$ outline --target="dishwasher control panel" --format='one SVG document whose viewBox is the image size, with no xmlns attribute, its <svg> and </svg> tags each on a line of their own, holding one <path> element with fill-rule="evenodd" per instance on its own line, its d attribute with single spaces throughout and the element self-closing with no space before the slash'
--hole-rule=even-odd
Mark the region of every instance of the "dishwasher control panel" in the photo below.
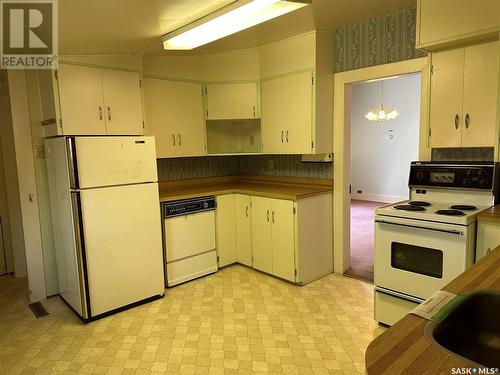
<svg viewBox="0 0 500 375">
<path fill-rule="evenodd" d="M 215 210 L 216 204 L 215 196 L 208 196 L 204 197 L 194 198 L 168 202 L 164 203 L 163 208 L 163 214 L 164 218 L 186 215 L 206 211 Z"/>
</svg>

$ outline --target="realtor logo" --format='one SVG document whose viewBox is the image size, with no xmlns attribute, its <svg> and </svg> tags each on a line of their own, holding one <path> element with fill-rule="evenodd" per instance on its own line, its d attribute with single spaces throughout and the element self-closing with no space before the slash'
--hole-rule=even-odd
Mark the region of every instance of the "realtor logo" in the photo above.
<svg viewBox="0 0 500 375">
<path fill-rule="evenodd" d="M 57 65 L 57 0 L 33 0 L 29 1 L 19 0 L 0 0 L 0 18 L 2 22 L 0 44 L 1 42 L 0 59 L 0 67 L 6 69 L 55 69 Z"/>
</svg>

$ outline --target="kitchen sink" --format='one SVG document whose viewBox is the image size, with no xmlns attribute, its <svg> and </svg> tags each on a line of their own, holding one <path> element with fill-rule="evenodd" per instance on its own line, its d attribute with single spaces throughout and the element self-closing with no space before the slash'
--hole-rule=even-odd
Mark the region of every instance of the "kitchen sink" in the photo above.
<svg viewBox="0 0 500 375">
<path fill-rule="evenodd" d="M 475 365 L 491 368 L 500 368 L 500 291 L 481 290 L 469 294 L 453 308 L 453 310 L 440 321 L 432 321 L 427 324 L 425 331 L 425 335 L 431 342 L 450 354 L 463 359 Z"/>
</svg>

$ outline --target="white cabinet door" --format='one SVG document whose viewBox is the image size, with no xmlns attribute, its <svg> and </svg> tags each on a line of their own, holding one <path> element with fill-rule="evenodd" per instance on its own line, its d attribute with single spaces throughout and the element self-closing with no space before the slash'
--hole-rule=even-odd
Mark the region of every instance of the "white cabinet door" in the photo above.
<svg viewBox="0 0 500 375">
<path fill-rule="evenodd" d="M 144 101 L 146 121 L 146 134 L 155 136 L 156 140 L 158 158 L 181 156 L 205 155 L 205 129 L 203 115 L 201 84 L 196 83 L 147 78 L 144 81 Z"/>
<path fill-rule="evenodd" d="M 237 262 L 250 267 L 252 266 L 251 228 L 251 215 L 250 196 L 241 194 L 235 194 L 236 222 L 236 258 Z"/>
<path fill-rule="evenodd" d="M 261 86 L 262 90 L 261 100 L 262 104 L 262 111 L 261 130 L 263 147 L 262 152 L 265 153 L 285 153 L 284 134 L 286 126 L 286 104 L 284 101 L 283 93 L 282 89 L 283 85 L 282 79 L 270 79 L 262 82 Z"/>
<path fill-rule="evenodd" d="M 143 135 L 142 108 L 140 82 L 140 73 L 102 69 L 103 85 L 103 89 L 105 109 L 106 126 L 107 134 L 116 135 Z"/>
<path fill-rule="evenodd" d="M 462 147 L 483 147 L 488 146 L 492 147 L 496 144 L 495 136 L 497 109 L 498 85 L 498 66 L 499 62 L 498 57 L 499 41 L 486 43 L 465 47 L 464 85 L 463 98 L 463 111 L 464 125 L 462 128 Z"/>
<path fill-rule="evenodd" d="M 272 274 L 273 270 L 272 237 L 271 215 L 272 203 L 272 199 L 252 196 L 251 200 L 252 204 L 251 216 L 252 220 L 252 245 L 253 267 L 264 272 Z"/>
<path fill-rule="evenodd" d="M 175 104 L 179 106 L 177 118 L 177 139 L 179 148 L 181 149 L 180 154 L 183 156 L 200 156 L 206 154 L 205 146 L 206 142 L 206 129 L 203 114 L 203 108 L 202 87 L 201 83 L 191 83 L 181 82 L 177 87 Z"/>
<path fill-rule="evenodd" d="M 286 110 L 285 125 L 285 142 L 287 153 L 302 154 L 311 153 L 311 147 L 313 119 L 313 95 L 312 72 L 304 72 L 288 76 L 283 82 L 284 84 L 283 91 L 285 95 Z"/>
<path fill-rule="evenodd" d="M 226 84 L 207 84 L 207 119 L 246 119 L 258 117 L 257 96 L 257 83 L 228 83 Z"/>
<path fill-rule="evenodd" d="M 236 250 L 237 248 L 236 233 L 235 202 L 235 194 L 229 194 L 217 196 L 217 209 L 216 214 L 217 218 L 216 222 L 217 234 L 217 250 L 219 263 L 219 267 L 223 267 L 232 264 L 236 262 Z"/>
<path fill-rule="evenodd" d="M 464 48 L 433 53 L 432 60 L 433 71 L 431 81 L 431 100 L 430 115 L 431 141 L 432 147 L 460 147 L 462 139 L 462 128 L 464 120 L 462 116 L 463 94 L 464 54 Z"/>
<path fill-rule="evenodd" d="M 312 71 L 307 71 L 265 81 L 262 84 L 262 114 L 263 152 L 272 153 L 301 154 L 311 153 L 312 132 L 314 124 L 313 113 L 313 98 Z"/>
<path fill-rule="evenodd" d="M 500 226 L 496 225 L 490 225 L 481 223 L 478 225 L 482 226 L 482 236 L 483 234 L 482 243 L 482 248 L 478 248 L 476 252 L 476 262 L 481 258 L 486 255 L 492 250 L 493 250 L 500 245 Z"/>
<path fill-rule="evenodd" d="M 58 69 L 59 95 L 64 135 L 102 135 L 106 134 L 106 129 L 104 115 L 104 109 L 102 87 L 102 71 L 98 69 L 66 64 L 60 64 Z"/>
<path fill-rule="evenodd" d="M 272 222 L 273 274 L 278 277 L 294 282 L 295 280 L 295 249 L 293 201 L 274 199 L 272 202 L 272 215 L 271 213 Z"/>
</svg>

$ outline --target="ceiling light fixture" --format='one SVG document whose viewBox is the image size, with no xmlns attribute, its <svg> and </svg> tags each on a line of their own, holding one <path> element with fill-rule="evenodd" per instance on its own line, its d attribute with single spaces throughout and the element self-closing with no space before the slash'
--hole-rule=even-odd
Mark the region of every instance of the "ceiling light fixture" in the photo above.
<svg viewBox="0 0 500 375">
<path fill-rule="evenodd" d="M 303 7 L 310 4 L 312 0 L 237 0 L 223 8 L 163 36 L 162 39 L 164 50 L 190 50 L 256 25 Z"/>
<path fill-rule="evenodd" d="M 381 103 L 379 107 L 370 111 L 364 115 L 364 118 L 370 121 L 385 122 L 383 121 L 391 120 L 397 118 L 401 114 L 397 110 L 390 108 L 385 108 L 383 104 L 384 94 L 384 81 L 381 81 Z"/>
</svg>

